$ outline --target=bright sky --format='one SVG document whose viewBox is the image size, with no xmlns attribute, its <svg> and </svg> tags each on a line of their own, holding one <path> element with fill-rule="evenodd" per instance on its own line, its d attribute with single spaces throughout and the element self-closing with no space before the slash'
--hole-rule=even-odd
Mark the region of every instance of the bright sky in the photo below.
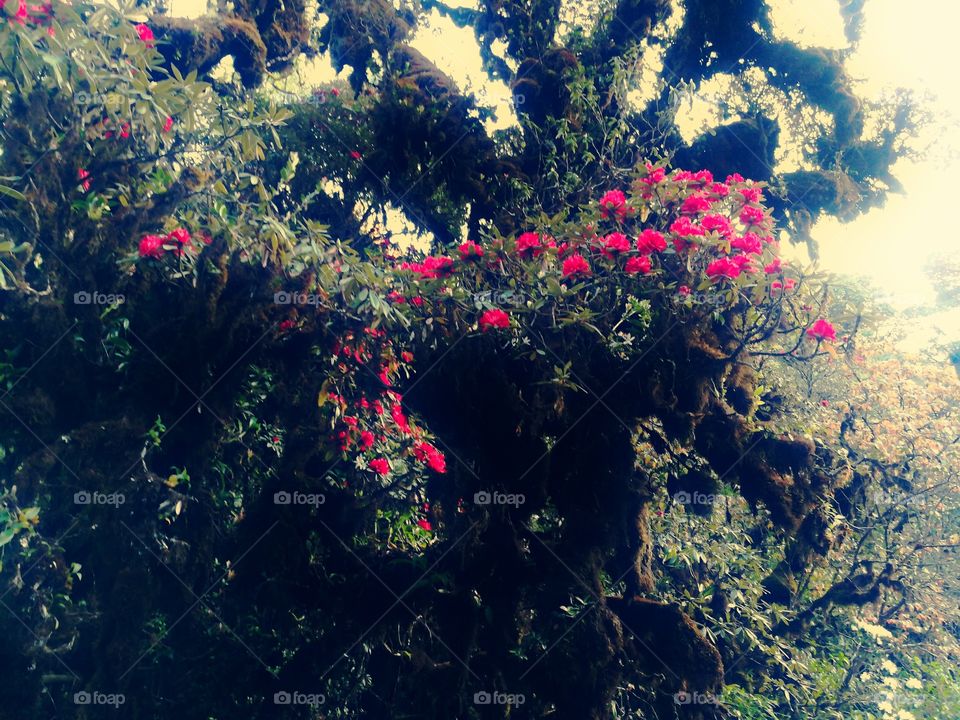
<svg viewBox="0 0 960 720">
<path fill-rule="evenodd" d="M 933 291 L 921 268 L 933 252 L 947 250 L 960 253 L 960 237 L 943 219 L 946 211 L 958 206 L 951 183 L 944 181 L 960 170 L 960 132 L 952 120 L 960 117 L 960 90 L 953 54 L 960 3 L 943 0 L 912 0 L 907 11 L 902 0 L 867 0 L 866 23 L 860 45 L 848 61 L 852 74 L 859 82 L 858 93 L 864 97 L 878 97 L 895 87 L 906 87 L 932 96 L 930 108 L 937 120 L 928 158 L 920 162 L 901 162 L 894 173 L 905 187 L 905 194 L 891 196 L 883 208 L 875 209 L 852 223 L 842 224 L 832 218 L 821 221 L 813 231 L 821 249 L 820 268 L 836 272 L 866 277 L 887 294 L 894 305 L 903 309 L 933 304 Z M 476 92 L 481 101 L 498 109 L 498 119 L 490 127 L 503 127 L 515 122 L 506 86 L 488 82 L 481 68 L 479 50 L 470 29 L 460 29 L 434 11 L 422 23 L 412 44 L 463 86 Z M 839 48 L 846 45 L 837 0 L 768 0 L 778 36 L 808 45 Z M 328 58 L 319 58 L 302 70 L 307 83 L 329 82 L 335 76 Z M 927 318 L 944 326 L 954 339 L 960 340 L 960 309 Z M 202 15 L 204 0 L 171 0 L 171 14 Z M 473 6 L 471 0 L 454 0 L 450 5 Z"/>
</svg>

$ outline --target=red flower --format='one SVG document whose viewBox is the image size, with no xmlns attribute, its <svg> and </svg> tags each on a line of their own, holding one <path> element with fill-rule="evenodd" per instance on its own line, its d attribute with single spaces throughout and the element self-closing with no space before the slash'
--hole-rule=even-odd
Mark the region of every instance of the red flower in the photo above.
<svg viewBox="0 0 960 720">
<path fill-rule="evenodd" d="M 290 330 L 296 327 L 296 322 L 291 319 L 287 319 L 280 322 L 278 327 L 281 332 L 285 332 Z"/>
<path fill-rule="evenodd" d="M 375 442 L 375 437 L 373 433 L 367 429 L 361 432 L 359 440 L 359 445 L 361 452 L 365 452 L 373 446 Z"/>
<path fill-rule="evenodd" d="M 760 202 L 762 195 L 761 189 L 756 187 L 749 187 L 738 190 L 738 193 L 743 196 L 744 202 L 756 203 Z"/>
<path fill-rule="evenodd" d="M 701 221 L 701 225 L 705 231 L 715 231 L 725 237 L 731 234 L 733 230 L 729 219 L 722 215 L 716 214 L 712 214 L 704 217 Z"/>
<path fill-rule="evenodd" d="M 711 207 L 711 202 L 708 198 L 701 195 L 689 195 L 684 201 L 679 212 L 687 214 L 699 214 L 708 211 Z"/>
<path fill-rule="evenodd" d="M 330 89 L 330 93 L 335 97 L 339 97 L 340 93 L 339 89 L 334 87 Z"/>
<path fill-rule="evenodd" d="M 744 207 L 739 216 L 740 221 L 745 225 L 750 226 L 758 226 L 763 224 L 766 219 L 764 213 L 760 208 L 750 207 Z"/>
<path fill-rule="evenodd" d="M 360 152 L 356 150 L 352 150 L 349 154 L 352 159 L 357 161 L 361 160 L 362 156 Z"/>
<path fill-rule="evenodd" d="M 706 270 L 707 276 L 715 279 L 722 278 L 735 279 L 740 275 L 741 271 L 740 264 L 728 258 L 720 258 L 709 264 Z"/>
<path fill-rule="evenodd" d="M 580 275 L 591 275 L 591 270 L 589 264 L 581 255 L 575 254 L 565 259 L 562 266 L 562 274 L 563 278 L 574 277 Z"/>
<path fill-rule="evenodd" d="M 477 261 L 483 258 L 483 250 L 481 246 L 475 242 L 468 240 L 460 245 L 458 248 L 462 261 Z"/>
<path fill-rule="evenodd" d="M 762 241 L 759 236 L 751 232 L 746 232 L 743 237 L 738 237 L 731 241 L 731 247 L 738 249 L 746 253 L 750 253 L 759 255 L 762 254 Z"/>
<path fill-rule="evenodd" d="M 651 268 L 650 256 L 645 255 L 630 257 L 625 266 L 625 272 L 629 274 L 646 274 L 650 272 Z"/>
<path fill-rule="evenodd" d="M 528 259 L 540 254 L 542 252 L 541 239 L 539 234 L 534 232 L 527 232 L 522 234 L 517 238 L 516 249 L 519 255 L 524 258 Z"/>
<path fill-rule="evenodd" d="M 428 519 L 422 518 L 417 521 L 417 525 L 422 529 L 429 532 L 433 530 L 432 525 Z"/>
<path fill-rule="evenodd" d="M 741 183 L 745 182 L 745 180 L 739 173 L 735 173 L 727 176 L 726 181 L 728 185 L 732 184 Z"/>
<path fill-rule="evenodd" d="M 626 215 L 626 198 L 623 192 L 619 190 L 612 190 L 605 193 L 602 197 L 599 202 L 602 217 L 606 218 L 613 214 L 621 218 Z"/>
<path fill-rule="evenodd" d="M 390 411 L 391 417 L 403 434 L 411 434 L 411 428 L 400 404 L 392 404 Z"/>
<path fill-rule="evenodd" d="M 368 467 L 380 476 L 386 476 L 390 471 L 390 465 L 387 459 L 383 458 L 377 458 L 369 461 L 368 463 Z"/>
<path fill-rule="evenodd" d="M 481 330 L 485 332 L 490 329 L 504 329 L 510 327 L 510 320 L 508 314 L 504 311 L 500 309 L 492 309 L 484 312 L 479 319 L 479 326 Z"/>
<path fill-rule="evenodd" d="M 614 232 L 606 236 L 603 240 L 603 249 L 604 255 L 611 258 L 617 254 L 629 251 L 630 247 L 630 242 L 624 234 L 618 232 Z"/>
<path fill-rule="evenodd" d="M 641 233 L 637 241 L 637 250 L 642 254 L 647 255 L 653 252 L 661 252 L 665 250 L 667 246 L 666 241 L 662 233 L 652 229 L 644 229 Z"/>
<path fill-rule="evenodd" d="M 691 180 L 705 185 L 713 183 L 714 179 L 712 173 L 708 170 L 701 170 L 691 175 Z"/>
<path fill-rule="evenodd" d="M 682 217 L 672 223 L 670 227 L 670 231 L 682 237 L 697 236 L 702 236 L 706 233 L 702 228 L 696 225 L 687 217 Z"/>
<path fill-rule="evenodd" d="M 173 127 L 174 123 L 174 119 L 170 116 L 167 116 L 164 123 L 163 128 L 163 133 L 169 133 Z"/>
<path fill-rule="evenodd" d="M 764 272 L 767 274 L 778 274 L 782 272 L 782 265 L 781 260 L 778 256 L 770 263 L 764 267 Z"/>
<path fill-rule="evenodd" d="M 80 168 L 78 171 L 78 178 L 81 182 L 80 184 L 84 193 L 90 189 L 91 183 L 87 178 L 89 178 L 90 174 L 86 169 Z"/>
<path fill-rule="evenodd" d="M 443 474 L 447 471 L 445 457 L 442 452 L 430 444 L 425 442 L 419 442 L 414 445 L 413 452 L 415 458 L 420 461 L 425 463 L 433 470 L 438 473 Z"/>
<path fill-rule="evenodd" d="M 401 358 L 404 362 L 411 363 L 414 359 L 414 354 L 408 351 L 401 351 Z"/>
<path fill-rule="evenodd" d="M 163 255 L 165 238 L 157 235 L 146 235 L 140 240 L 138 251 L 140 257 L 146 257 L 159 258 Z"/>
<path fill-rule="evenodd" d="M 24 25 L 28 14 L 26 0 L 19 0 L 17 10 L 12 21 L 17 24 Z"/>
<path fill-rule="evenodd" d="M 719 198 L 726 197 L 729 193 L 729 188 L 725 184 L 717 182 L 711 186 L 711 192 Z"/>
<path fill-rule="evenodd" d="M 185 228 L 178 228 L 166 235 L 166 241 L 176 243 L 176 247 L 173 251 L 175 255 L 179 257 L 190 248 L 191 240 L 191 235 Z"/>
<path fill-rule="evenodd" d="M 140 23 L 135 26 L 139 39 L 149 48 L 153 48 L 155 37 L 151 28 L 145 24 Z"/>
<path fill-rule="evenodd" d="M 688 296 L 691 294 L 691 290 L 687 285 L 682 285 L 678 287 L 678 293 L 684 296 Z"/>
<path fill-rule="evenodd" d="M 807 334 L 819 341 L 827 340 L 832 341 L 836 341 L 836 334 L 835 329 L 829 321 L 821 318 L 815 321 L 811 327 L 807 329 Z"/>
<path fill-rule="evenodd" d="M 650 163 L 646 163 L 646 168 L 649 173 L 647 177 L 641 179 L 641 182 L 650 186 L 663 182 L 666 176 L 664 168 L 660 167 L 654 168 Z"/>
</svg>

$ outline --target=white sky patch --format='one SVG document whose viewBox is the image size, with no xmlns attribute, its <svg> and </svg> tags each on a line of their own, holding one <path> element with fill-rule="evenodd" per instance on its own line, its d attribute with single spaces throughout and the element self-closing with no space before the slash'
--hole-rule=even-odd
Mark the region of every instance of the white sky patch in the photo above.
<svg viewBox="0 0 960 720">
<path fill-rule="evenodd" d="M 837 0 L 769 0 L 768 4 L 775 37 L 792 41 L 803 47 L 815 47 L 841 49 L 847 46 L 843 21 Z"/>
<path fill-rule="evenodd" d="M 513 107 L 512 94 L 504 82 L 491 82 L 483 69 L 479 45 L 471 27 L 461 28 L 435 10 L 424 16 L 410 44 L 426 56 L 443 72 L 453 79 L 461 91 L 474 93 L 478 103 L 495 109 L 496 119 L 487 121 L 486 128 L 489 133 L 518 123 Z"/>
</svg>

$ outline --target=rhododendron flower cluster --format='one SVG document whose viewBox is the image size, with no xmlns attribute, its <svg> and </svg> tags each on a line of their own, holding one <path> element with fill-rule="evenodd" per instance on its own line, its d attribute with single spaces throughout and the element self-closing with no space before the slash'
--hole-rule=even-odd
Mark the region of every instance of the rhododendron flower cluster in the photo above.
<svg viewBox="0 0 960 720">
<path fill-rule="evenodd" d="M 492 329 L 504 329 L 510 327 L 510 320 L 508 314 L 504 311 L 500 309 L 492 309 L 484 312 L 479 319 L 479 326 L 481 330 L 486 331 Z"/>
<path fill-rule="evenodd" d="M 155 36 L 151 28 L 145 24 L 141 23 L 136 25 L 135 28 L 139 38 L 144 44 L 146 47 L 150 48 L 154 47 Z"/>
<path fill-rule="evenodd" d="M 139 257 L 159 259 L 169 249 L 176 257 L 191 252 L 195 249 L 192 242 L 193 239 L 189 231 L 184 228 L 177 228 L 165 235 L 146 235 L 140 241 L 138 248 Z M 209 235 L 201 235 L 200 239 L 203 244 L 208 244 L 212 241 Z"/>
<path fill-rule="evenodd" d="M 604 194 L 599 203 L 603 217 L 610 217 L 612 216 L 622 218 L 626 216 L 627 212 L 625 194 L 619 190 L 611 190 Z"/>
<path fill-rule="evenodd" d="M 824 340 L 835 341 L 837 338 L 834 326 L 828 321 L 822 318 L 816 320 L 807 331 L 808 335 L 818 340 Z"/>
<path fill-rule="evenodd" d="M 572 255 L 563 261 L 562 270 L 562 277 L 567 278 L 581 276 L 587 276 L 591 274 L 591 269 L 587 260 L 582 255 Z"/>
</svg>

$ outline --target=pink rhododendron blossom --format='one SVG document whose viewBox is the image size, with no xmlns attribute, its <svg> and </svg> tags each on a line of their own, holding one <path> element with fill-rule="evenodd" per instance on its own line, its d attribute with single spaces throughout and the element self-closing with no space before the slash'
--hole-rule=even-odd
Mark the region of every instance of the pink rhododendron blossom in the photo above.
<svg viewBox="0 0 960 720">
<path fill-rule="evenodd" d="M 661 252 L 666 250 L 667 244 L 663 234 L 653 229 L 645 229 L 640 234 L 637 240 L 637 250 L 642 254 L 648 255 L 654 252 Z"/>
<path fill-rule="evenodd" d="M 715 195 L 719 198 L 726 197 L 730 192 L 728 187 L 726 184 L 717 182 L 711 185 L 711 193 Z"/>
<path fill-rule="evenodd" d="M 172 129 L 174 124 L 174 120 L 171 116 L 167 116 L 164 122 L 163 129 L 162 128 L 163 133 L 169 133 Z"/>
<path fill-rule="evenodd" d="M 517 239 L 516 248 L 517 252 L 522 258 L 529 259 L 542 252 L 541 236 L 537 233 L 533 232 L 527 232 L 520 235 Z"/>
<path fill-rule="evenodd" d="M 712 173 L 708 170 L 701 170 L 691 174 L 691 180 L 698 183 L 706 185 L 713 183 L 714 179 Z"/>
<path fill-rule="evenodd" d="M 699 214 L 709 211 L 711 207 L 711 202 L 709 198 L 701 195 L 690 195 L 683 202 L 680 209 L 680 213 L 691 214 Z"/>
<path fill-rule="evenodd" d="M 624 268 L 626 273 L 631 274 L 646 274 L 650 272 L 651 268 L 651 261 L 649 255 L 641 255 L 629 258 Z"/>
<path fill-rule="evenodd" d="M 159 258 L 163 255 L 165 238 L 157 235 L 146 235 L 140 240 L 138 251 L 140 257 L 146 257 Z"/>
<path fill-rule="evenodd" d="M 413 448 L 414 457 L 425 464 L 437 473 L 442 474 L 446 473 L 446 463 L 444 454 L 434 446 L 429 443 L 421 441 L 415 444 Z"/>
<path fill-rule="evenodd" d="M 741 237 L 737 237 L 732 240 L 730 244 L 732 248 L 738 249 L 744 252 L 758 255 L 762 254 L 763 244 L 759 236 L 751 232 L 747 232 Z"/>
<path fill-rule="evenodd" d="M 360 433 L 359 446 L 361 452 L 365 452 L 373 447 L 375 443 L 375 436 L 370 430 L 365 430 Z"/>
<path fill-rule="evenodd" d="M 822 318 L 815 321 L 811 327 L 807 331 L 808 335 L 820 341 L 826 340 L 831 341 L 836 341 L 836 334 L 834 326 L 828 321 Z"/>
<path fill-rule="evenodd" d="M 770 263 L 764 267 L 764 272 L 767 274 L 776 274 L 781 273 L 783 268 L 781 260 L 778 256 Z"/>
<path fill-rule="evenodd" d="M 590 266 L 586 259 L 581 256 L 575 254 L 565 259 L 562 266 L 562 274 L 563 278 L 575 277 L 581 275 L 587 276 L 591 274 Z"/>
<path fill-rule="evenodd" d="M 356 161 L 360 161 L 362 158 L 362 156 L 360 152 L 356 150 L 352 150 L 349 154 L 352 159 Z"/>
<path fill-rule="evenodd" d="M 623 192 L 619 190 L 610 190 L 603 195 L 599 202 L 601 210 L 601 215 L 605 218 L 610 217 L 611 214 L 615 215 L 620 218 L 626 216 L 626 198 Z"/>
<path fill-rule="evenodd" d="M 746 180 L 738 173 L 734 173 L 727 176 L 726 181 L 727 185 L 733 184 L 742 183 Z"/>
<path fill-rule="evenodd" d="M 86 169 L 80 168 L 78 171 L 78 180 L 81 180 L 80 184 L 84 192 L 88 191 L 91 186 L 91 182 L 86 178 L 90 178 L 90 173 Z"/>
<path fill-rule="evenodd" d="M 510 322 L 509 315 L 504 311 L 500 309 L 492 309 L 484 312 L 481 316 L 479 322 L 480 329 L 485 332 L 491 329 L 504 329 L 510 327 Z"/>
<path fill-rule="evenodd" d="M 713 231 L 717 232 L 721 235 L 726 236 L 732 233 L 733 229 L 730 220 L 725 216 L 717 214 L 705 215 L 701 222 L 701 226 L 708 232 Z"/>
<path fill-rule="evenodd" d="M 151 28 L 145 24 L 136 24 L 135 29 L 139 38 L 148 48 L 153 48 L 155 37 Z"/>
<path fill-rule="evenodd" d="M 681 217 L 672 223 L 670 227 L 670 231 L 682 237 L 699 236 L 703 236 L 705 232 L 702 227 L 696 225 L 687 217 Z"/>
<path fill-rule="evenodd" d="M 428 532 L 432 531 L 433 529 L 431 522 L 428 519 L 422 518 L 417 521 L 417 525 L 422 529 Z"/>
<path fill-rule="evenodd" d="M 483 255 L 483 250 L 481 246 L 475 242 L 469 240 L 459 245 L 458 250 L 463 261 L 476 261 L 482 259 Z"/>
<path fill-rule="evenodd" d="M 685 296 L 689 296 L 692 292 L 690 288 L 686 285 L 680 285 L 678 288 L 678 294 Z"/>
<path fill-rule="evenodd" d="M 759 203 L 762 198 L 762 190 L 757 187 L 749 187 L 738 190 L 738 193 L 743 196 L 744 201 L 750 203 Z"/>
<path fill-rule="evenodd" d="M 610 257 L 630 250 L 630 242 L 624 234 L 618 232 L 614 232 L 606 236 L 603 240 L 602 248 L 605 256 Z"/>
<path fill-rule="evenodd" d="M 390 407 L 390 415 L 394 422 L 403 434 L 410 434 L 412 431 L 407 418 L 400 404 L 396 403 Z"/>
<path fill-rule="evenodd" d="M 765 214 L 760 208 L 750 207 L 744 207 L 739 216 L 740 221 L 747 226 L 753 226 L 762 225 L 765 221 Z"/>
<path fill-rule="evenodd" d="M 663 182 L 666 177 L 665 169 L 661 167 L 653 167 L 650 163 L 646 163 L 646 167 L 648 174 L 646 177 L 641 179 L 641 182 L 649 186 Z"/>
<path fill-rule="evenodd" d="M 391 468 L 389 462 L 386 458 L 376 458 L 369 461 L 368 467 L 381 477 L 389 474 Z"/>
<path fill-rule="evenodd" d="M 741 273 L 741 269 L 740 265 L 729 258 L 719 258 L 709 264 L 706 270 L 706 275 L 713 279 L 723 278 L 734 279 L 738 277 Z"/>
</svg>

